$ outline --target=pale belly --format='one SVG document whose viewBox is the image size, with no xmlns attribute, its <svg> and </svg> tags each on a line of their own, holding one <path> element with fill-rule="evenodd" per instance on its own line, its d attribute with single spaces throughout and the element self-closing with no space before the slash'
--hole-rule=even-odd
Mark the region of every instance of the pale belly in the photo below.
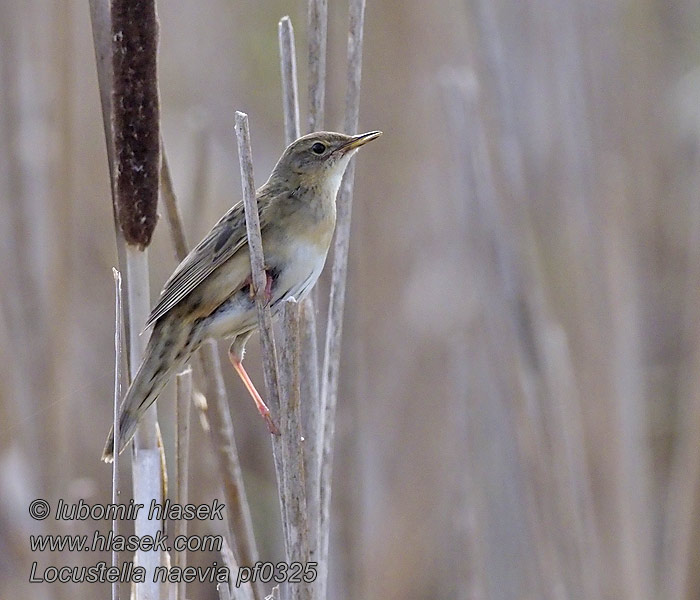
<svg viewBox="0 0 700 600">
<path fill-rule="evenodd" d="M 270 306 L 274 317 L 282 308 L 284 301 L 293 296 L 298 302 L 304 299 L 317 280 L 324 266 L 327 252 L 321 252 L 317 246 L 302 243 L 296 245 L 284 266 L 270 264 L 269 268 L 274 275 L 271 291 L 272 296 Z M 225 338 L 238 336 L 257 327 L 257 311 L 249 290 L 245 288 L 235 294 L 206 319 L 206 324 L 202 332 L 203 337 L 216 338 Z"/>
</svg>

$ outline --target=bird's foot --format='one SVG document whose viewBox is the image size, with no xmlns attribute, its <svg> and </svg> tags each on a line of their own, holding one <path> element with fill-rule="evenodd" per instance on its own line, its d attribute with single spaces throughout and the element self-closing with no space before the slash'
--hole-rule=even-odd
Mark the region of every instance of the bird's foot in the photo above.
<svg viewBox="0 0 700 600">
<path fill-rule="evenodd" d="M 264 296 L 265 304 L 268 305 L 270 304 L 272 297 L 272 290 L 273 278 L 269 270 L 265 270 L 266 279 L 266 283 L 264 292 Z M 249 276 L 245 283 L 249 288 L 249 293 L 251 300 L 254 300 L 256 295 L 256 290 L 254 285 L 252 281 L 252 276 Z"/>
<path fill-rule="evenodd" d="M 264 293 L 264 297 L 267 305 L 271 302 L 272 296 L 272 290 L 273 278 L 269 270 L 265 270 L 266 278 L 266 284 Z"/>
<path fill-rule="evenodd" d="M 269 433 L 275 435 L 280 436 L 281 434 L 280 430 L 274 422 L 268 410 L 268 414 L 261 414 L 268 428 Z"/>
</svg>

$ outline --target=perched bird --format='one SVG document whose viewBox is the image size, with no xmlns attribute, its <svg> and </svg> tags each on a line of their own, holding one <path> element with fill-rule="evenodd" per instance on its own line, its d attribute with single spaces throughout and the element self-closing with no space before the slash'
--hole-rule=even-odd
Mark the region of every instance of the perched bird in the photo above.
<svg viewBox="0 0 700 600">
<path fill-rule="evenodd" d="M 179 265 L 166 283 L 146 325 L 154 327 L 142 362 L 120 406 L 118 447 L 120 453 L 132 438 L 143 414 L 155 400 L 173 374 L 179 371 L 192 353 L 208 338 L 231 338 L 229 357 L 272 432 L 277 432 L 268 410 L 242 365 L 245 344 L 257 327 L 257 313 L 251 286 L 251 270 L 243 203 L 232 207 Z M 353 136 L 330 132 L 315 132 L 299 138 L 286 148 L 268 180 L 256 193 L 267 279 L 266 296 L 274 316 L 289 297 L 301 300 L 316 282 L 323 268 L 334 230 L 336 214 L 335 201 L 342 177 L 351 157 L 358 148 L 382 135 L 379 130 Z M 102 456 L 107 463 L 113 459 L 114 440 L 111 431 Z"/>
</svg>

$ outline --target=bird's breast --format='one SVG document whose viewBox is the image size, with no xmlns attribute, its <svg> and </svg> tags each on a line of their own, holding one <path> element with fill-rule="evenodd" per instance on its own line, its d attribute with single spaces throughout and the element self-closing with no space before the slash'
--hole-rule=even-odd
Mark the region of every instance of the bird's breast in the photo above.
<svg viewBox="0 0 700 600">
<path fill-rule="evenodd" d="M 304 298 L 310 289 L 316 282 L 324 266 L 328 249 L 325 244 L 320 244 L 303 239 L 298 239 L 290 242 L 284 254 L 285 258 L 278 264 L 270 265 L 278 274 L 273 284 L 272 295 L 273 304 L 283 301 L 292 296 L 299 301 Z"/>
</svg>

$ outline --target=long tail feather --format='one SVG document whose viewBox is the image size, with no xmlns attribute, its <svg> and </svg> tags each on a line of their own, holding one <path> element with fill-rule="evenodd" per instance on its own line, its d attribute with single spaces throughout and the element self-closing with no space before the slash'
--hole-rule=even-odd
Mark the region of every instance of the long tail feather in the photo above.
<svg viewBox="0 0 700 600">
<path fill-rule="evenodd" d="M 134 435 L 138 424 L 146 411 L 156 399 L 173 374 L 180 369 L 195 348 L 195 343 L 191 328 L 186 328 L 174 320 L 166 319 L 157 324 L 148 343 L 144 358 L 134 378 L 120 407 L 119 422 L 119 453 L 121 453 Z M 114 447 L 114 431 L 111 429 L 106 442 L 102 457 L 104 462 L 112 462 Z"/>
</svg>

